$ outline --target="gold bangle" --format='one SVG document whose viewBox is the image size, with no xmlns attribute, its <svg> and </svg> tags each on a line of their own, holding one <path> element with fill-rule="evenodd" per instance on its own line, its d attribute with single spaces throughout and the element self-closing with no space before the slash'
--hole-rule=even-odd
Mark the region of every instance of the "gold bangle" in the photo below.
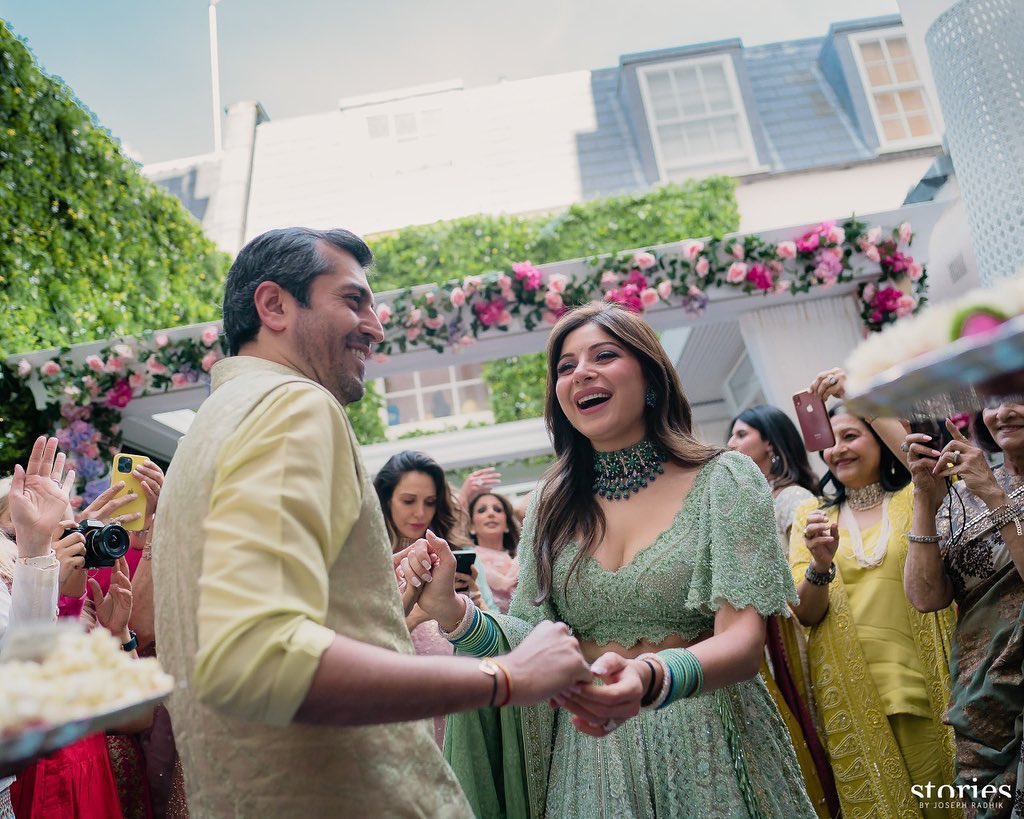
<svg viewBox="0 0 1024 819">
<path fill-rule="evenodd" d="M 512 681 L 511 676 L 506 666 L 501 662 L 493 658 L 490 658 L 492 663 L 503 673 L 506 681 L 506 695 L 503 702 L 496 706 L 500 708 L 506 706 L 511 702 L 512 696 Z"/>
</svg>

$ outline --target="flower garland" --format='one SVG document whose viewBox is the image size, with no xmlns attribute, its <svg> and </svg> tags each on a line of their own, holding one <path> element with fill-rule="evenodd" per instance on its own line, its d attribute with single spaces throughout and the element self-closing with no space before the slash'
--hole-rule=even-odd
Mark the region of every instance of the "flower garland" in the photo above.
<svg viewBox="0 0 1024 819">
<path fill-rule="evenodd" d="M 515 319 L 528 331 L 544 324 L 554 324 L 570 307 L 597 299 L 616 302 L 639 313 L 659 304 L 681 307 L 687 314 L 698 316 L 707 308 L 711 288 L 736 289 L 749 294 L 800 293 L 852 280 L 856 273 L 873 273 L 877 278 L 858 286 L 861 319 L 868 330 L 877 331 L 925 304 L 926 272 L 907 252 L 914 236 L 907 222 L 883 235 L 883 230 L 851 219 L 841 224 L 823 222 L 792 241 L 769 242 L 754 234 L 734 239 L 688 240 L 676 251 L 640 250 L 586 260 L 587 274 L 572 277 L 556 272 L 548 273 L 527 261 L 513 264 L 509 272 L 495 272 L 399 292 L 376 308 L 386 334 L 375 358 L 384 359 L 397 351 L 428 348 L 441 352 L 471 345 L 484 333 L 508 330 Z M 16 371 L 25 380 L 37 372 L 51 408 L 58 409 L 55 433 L 78 475 L 80 493 L 74 498 L 75 505 L 87 504 L 108 485 L 108 457 L 119 450 L 121 413 L 135 398 L 206 382 L 212 365 L 226 354 L 226 343 L 217 325 L 208 325 L 197 336 L 173 340 L 162 332 L 114 341 L 80 363 L 71 359 L 68 347 L 36 368 L 23 358 Z"/>
<path fill-rule="evenodd" d="M 164 333 L 146 333 L 139 339 L 127 338 L 111 343 L 79 363 L 71 359 L 68 347 L 36 368 L 25 358 L 17 364 L 17 374 L 25 380 L 37 371 L 50 405 L 60 407 L 54 431 L 61 449 L 68 454 L 68 467 L 76 470 L 78 491 L 72 501 L 75 508 L 88 504 L 109 485 L 109 456 L 119 451 L 121 441 L 120 424 L 123 411 L 134 398 L 181 388 L 210 380 L 208 374 L 214 363 L 226 354 L 226 343 L 216 324 L 203 328 L 198 338 L 184 338 L 173 341 Z"/>
<path fill-rule="evenodd" d="M 548 274 L 528 261 L 512 264 L 510 272 L 495 272 L 398 292 L 394 298 L 378 305 L 378 315 L 385 330 L 385 341 L 378 347 L 377 360 L 412 349 L 429 348 L 438 351 L 471 345 L 483 332 L 507 331 L 515 318 L 529 331 L 544 323 L 553 324 L 572 306 L 595 300 L 615 301 L 638 313 L 659 304 L 677 306 L 693 316 L 706 310 L 710 288 L 738 289 L 747 294 L 802 293 L 852 280 L 856 274 L 873 273 L 876 279 L 858 286 L 859 313 L 867 330 L 876 331 L 904 316 L 914 313 L 926 302 L 926 270 L 907 253 L 914 236 L 909 223 L 903 223 L 884 236 L 882 226 L 870 227 L 852 218 L 841 224 L 823 222 L 792 241 L 769 242 L 754 234 L 734 239 L 689 240 L 673 251 L 644 250 L 588 259 L 588 274 L 571 278 L 561 273 Z"/>
</svg>

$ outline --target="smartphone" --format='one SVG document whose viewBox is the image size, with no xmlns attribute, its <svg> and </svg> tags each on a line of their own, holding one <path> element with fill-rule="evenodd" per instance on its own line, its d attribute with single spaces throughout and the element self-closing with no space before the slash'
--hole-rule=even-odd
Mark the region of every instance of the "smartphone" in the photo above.
<svg viewBox="0 0 1024 819">
<path fill-rule="evenodd" d="M 476 560 L 476 552 L 472 550 L 454 550 L 453 553 L 457 562 L 456 572 L 459 573 L 469 575 L 472 573 L 472 568 Z"/>
<path fill-rule="evenodd" d="M 136 495 L 136 499 L 118 509 L 116 513 L 118 516 L 129 515 L 138 512 L 139 516 L 137 520 L 127 522 L 122 524 L 125 529 L 131 531 L 141 531 L 145 526 L 146 498 L 141 482 L 136 476 L 132 474 L 136 466 L 145 463 L 149 460 L 146 456 L 123 453 L 117 453 L 113 458 L 111 477 L 112 485 L 122 480 L 126 486 L 114 497 L 120 497 L 134 491 Z"/>
<path fill-rule="evenodd" d="M 793 402 L 806 449 L 812 452 L 822 451 L 835 445 L 835 440 L 830 419 L 823 400 L 818 394 L 807 391 L 793 394 Z"/>
</svg>

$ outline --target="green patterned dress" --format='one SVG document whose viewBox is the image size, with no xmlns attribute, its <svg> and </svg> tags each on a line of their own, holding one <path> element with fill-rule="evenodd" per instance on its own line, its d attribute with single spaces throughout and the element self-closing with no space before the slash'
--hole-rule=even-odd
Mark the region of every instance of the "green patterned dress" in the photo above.
<svg viewBox="0 0 1024 819">
<path fill-rule="evenodd" d="M 478 816 L 585 817 L 815 817 L 786 728 L 760 676 L 677 703 L 657 712 L 644 711 L 603 739 L 594 739 L 573 729 L 566 711 L 553 712 L 546 706 L 486 711 L 451 718 L 445 750 Z M 745 455 L 724 452 L 703 468 L 671 526 L 621 570 L 609 572 L 588 556 L 566 589 L 566 574 L 578 547 L 566 549 L 554 566 L 553 598 L 538 607 L 531 604 L 536 594 L 532 513 L 528 515 L 519 551 L 522 562 L 520 583 L 508 616 L 494 617 L 511 648 L 541 619 L 564 620 L 578 637 L 604 644 L 615 641 L 629 647 L 642 639 L 657 642 L 674 633 L 689 641 L 713 630 L 716 610 L 725 602 L 739 609 L 753 605 L 762 615 L 785 614 L 796 593 L 777 539 L 771 493 L 761 473 Z"/>
</svg>

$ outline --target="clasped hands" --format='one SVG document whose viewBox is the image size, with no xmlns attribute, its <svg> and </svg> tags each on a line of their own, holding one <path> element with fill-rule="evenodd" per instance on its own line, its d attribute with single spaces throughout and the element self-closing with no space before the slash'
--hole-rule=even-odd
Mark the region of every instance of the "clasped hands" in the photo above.
<svg viewBox="0 0 1024 819">
<path fill-rule="evenodd" d="M 581 651 L 579 644 L 565 624 L 543 621 L 516 648 L 501 659 L 508 669 L 512 687 L 511 705 L 525 706 L 547 701 L 552 708 L 562 707 L 571 712 L 573 726 L 590 736 L 603 737 L 640 712 L 640 700 L 652 684 L 650 668 L 646 663 L 608 651 L 589 666 Z M 406 614 L 417 604 L 447 631 L 454 631 L 465 616 L 465 600 L 455 590 L 455 559 L 447 543 L 428 530 L 426 537 L 393 554 L 393 566 Z"/>
</svg>

